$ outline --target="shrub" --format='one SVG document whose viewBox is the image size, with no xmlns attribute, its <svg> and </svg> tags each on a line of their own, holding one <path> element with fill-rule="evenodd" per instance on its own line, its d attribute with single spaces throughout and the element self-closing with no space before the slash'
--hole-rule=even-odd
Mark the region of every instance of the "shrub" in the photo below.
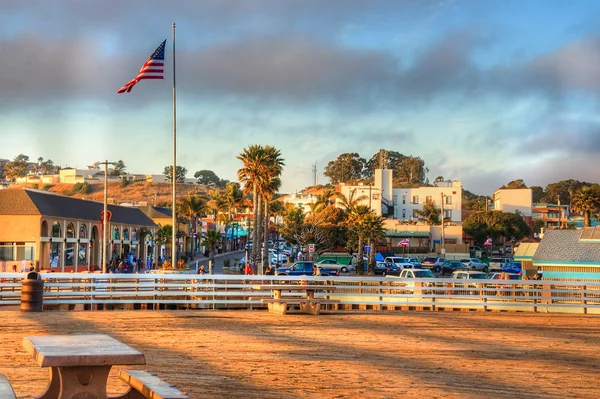
<svg viewBox="0 0 600 399">
<path fill-rule="evenodd" d="M 45 184 L 42 186 L 42 190 L 48 191 L 49 189 L 53 187 L 53 185 L 51 184 Z"/>
<path fill-rule="evenodd" d="M 33 189 L 38 189 L 39 187 L 40 186 L 36 183 L 35 182 L 32 186 Z"/>
<path fill-rule="evenodd" d="M 120 185 L 121 188 L 127 187 L 130 183 L 130 181 L 125 179 L 122 179 Z"/>
<path fill-rule="evenodd" d="M 89 185 L 85 182 L 83 183 L 75 183 L 72 188 L 72 190 L 71 190 L 73 194 L 79 193 L 80 194 L 88 194 L 90 190 L 90 189 Z"/>
</svg>

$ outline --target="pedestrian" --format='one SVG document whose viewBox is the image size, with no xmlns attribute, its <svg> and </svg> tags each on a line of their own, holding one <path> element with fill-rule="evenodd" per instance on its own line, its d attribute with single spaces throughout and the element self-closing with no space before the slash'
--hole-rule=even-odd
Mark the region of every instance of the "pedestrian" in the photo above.
<svg viewBox="0 0 600 399">
<path fill-rule="evenodd" d="M 313 276 L 320 276 L 320 270 L 315 263 L 314 265 L 313 263 Z"/>
<path fill-rule="evenodd" d="M 246 266 L 245 273 L 247 275 L 251 275 L 253 274 L 252 267 L 252 266 L 249 262 Z"/>
<path fill-rule="evenodd" d="M 274 275 L 275 273 L 275 271 L 272 265 L 270 263 L 265 270 L 265 275 Z"/>
<path fill-rule="evenodd" d="M 297 254 L 297 260 L 300 261 L 302 260 L 302 257 L 303 255 L 301 251 L 300 250 Z"/>
<path fill-rule="evenodd" d="M 123 273 L 125 270 L 125 262 L 124 264 L 123 260 L 120 260 L 118 264 L 118 273 Z"/>
<path fill-rule="evenodd" d="M 206 266 L 202 265 L 199 267 L 198 274 L 206 274 L 205 267 Z"/>
</svg>

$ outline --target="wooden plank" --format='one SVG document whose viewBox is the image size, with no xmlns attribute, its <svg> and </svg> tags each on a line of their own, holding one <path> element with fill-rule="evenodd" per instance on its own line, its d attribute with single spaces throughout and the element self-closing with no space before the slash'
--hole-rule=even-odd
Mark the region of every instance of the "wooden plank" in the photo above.
<svg viewBox="0 0 600 399">
<path fill-rule="evenodd" d="M 119 374 L 119 378 L 128 384 L 134 389 L 142 394 L 145 398 L 152 399 L 191 399 L 188 395 L 157 376 L 141 370 L 121 370 Z"/>
<path fill-rule="evenodd" d="M 5 399 L 16 399 L 16 396 L 14 392 L 10 383 L 6 377 L 6 376 L 0 374 L 0 398 Z"/>
<path fill-rule="evenodd" d="M 294 291 L 317 290 L 330 291 L 334 291 L 336 287 L 335 286 L 319 285 L 300 285 L 298 284 L 294 285 L 274 284 L 270 284 L 266 285 L 253 285 L 252 288 L 254 290 L 285 290 Z"/>
<path fill-rule="evenodd" d="M 41 367 L 99 366 L 112 365 L 138 365 L 145 364 L 145 358 L 142 353 L 107 335 L 99 334 L 89 335 L 72 335 L 38 336 L 24 337 L 23 345 L 27 352 L 31 354 Z"/>
</svg>

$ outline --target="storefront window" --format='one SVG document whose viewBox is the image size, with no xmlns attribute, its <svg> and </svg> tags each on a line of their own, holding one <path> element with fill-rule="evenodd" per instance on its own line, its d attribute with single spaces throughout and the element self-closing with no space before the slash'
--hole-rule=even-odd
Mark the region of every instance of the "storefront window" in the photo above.
<svg viewBox="0 0 600 399">
<path fill-rule="evenodd" d="M 52 237 L 61 237 L 61 230 L 60 223 L 58 222 L 54 222 L 52 226 Z"/>
<path fill-rule="evenodd" d="M 123 231 L 123 238 L 124 240 L 128 240 L 129 238 L 129 232 L 128 228 L 125 228 Z"/>
<path fill-rule="evenodd" d="M 117 227 L 113 227 L 112 235 L 112 239 L 116 239 L 114 240 L 120 239 L 119 231 Z"/>
<path fill-rule="evenodd" d="M 67 238 L 74 238 L 75 236 L 74 230 L 74 225 L 71 223 L 70 222 L 67 226 L 66 235 Z"/>
<path fill-rule="evenodd" d="M 86 224 L 81 224 L 79 232 L 79 238 L 87 238 L 87 228 Z"/>
</svg>

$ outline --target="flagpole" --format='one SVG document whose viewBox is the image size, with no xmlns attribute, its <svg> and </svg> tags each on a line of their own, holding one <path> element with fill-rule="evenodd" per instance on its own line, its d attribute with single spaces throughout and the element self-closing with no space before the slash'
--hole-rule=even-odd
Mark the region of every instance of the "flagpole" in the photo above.
<svg viewBox="0 0 600 399">
<path fill-rule="evenodd" d="M 176 220 L 176 181 L 177 177 L 176 166 L 176 73 L 175 40 L 175 31 L 176 25 L 174 21 L 172 24 L 173 60 L 173 87 L 172 91 L 173 101 L 173 158 L 172 181 L 172 267 L 176 269 L 177 263 L 177 250 L 176 233 L 177 227 Z"/>
</svg>

